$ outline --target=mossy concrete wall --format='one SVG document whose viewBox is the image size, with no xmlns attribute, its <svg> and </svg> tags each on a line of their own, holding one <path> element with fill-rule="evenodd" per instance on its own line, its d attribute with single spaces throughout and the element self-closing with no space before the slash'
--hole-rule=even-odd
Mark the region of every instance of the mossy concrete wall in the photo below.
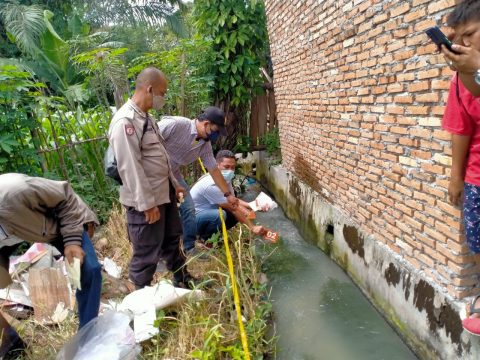
<svg viewBox="0 0 480 360">
<path fill-rule="evenodd" d="M 370 236 L 364 236 L 355 224 L 325 198 L 280 165 L 270 167 L 264 152 L 254 153 L 258 179 L 274 196 L 289 218 L 293 220 L 306 240 L 315 244 L 326 253 L 346 271 L 363 292 L 399 333 L 421 359 L 480 359 L 480 341 L 462 330 L 461 320 L 465 315 L 465 303 L 451 299 L 445 289 L 435 286 L 433 281 L 428 281 L 424 273 L 415 269 L 387 246 Z"/>
</svg>

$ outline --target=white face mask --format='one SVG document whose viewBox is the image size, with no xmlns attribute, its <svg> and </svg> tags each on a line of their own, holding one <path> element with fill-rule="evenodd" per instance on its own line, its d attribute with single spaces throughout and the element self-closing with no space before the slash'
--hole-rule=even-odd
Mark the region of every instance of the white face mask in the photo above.
<svg viewBox="0 0 480 360">
<path fill-rule="evenodd" d="M 165 100 L 164 96 L 158 95 L 153 95 L 153 99 L 152 106 L 153 109 L 158 111 L 162 109 L 163 108 L 165 104 Z"/>
<path fill-rule="evenodd" d="M 223 176 L 226 182 L 231 182 L 233 179 L 235 175 L 234 170 L 221 170 Z"/>
</svg>

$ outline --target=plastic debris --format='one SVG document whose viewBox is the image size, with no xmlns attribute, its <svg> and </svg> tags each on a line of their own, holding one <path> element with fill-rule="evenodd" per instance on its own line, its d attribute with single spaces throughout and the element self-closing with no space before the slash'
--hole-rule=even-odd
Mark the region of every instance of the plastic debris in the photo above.
<svg viewBox="0 0 480 360">
<path fill-rule="evenodd" d="M 75 257 L 73 259 L 73 264 L 70 264 L 68 260 L 66 261 L 65 262 L 67 273 L 69 280 L 74 289 L 78 289 L 81 290 L 81 274 L 80 259 L 79 259 Z"/>
<path fill-rule="evenodd" d="M 116 264 L 113 260 L 107 257 L 105 257 L 103 261 L 103 266 L 106 272 L 111 276 L 117 279 L 120 278 L 122 268 Z"/>
<path fill-rule="evenodd" d="M 277 203 L 271 199 L 268 195 L 263 192 L 261 192 L 254 201 L 250 202 L 249 204 L 253 211 L 269 211 L 274 209 L 278 207 Z"/>
<path fill-rule="evenodd" d="M 63 302 L 59 302 L 56 307 L 54 312 L 51 318 L 54 323 L 60 323 L 64 321 L 67 317 L 69 313 L 69 309 L 65 308 L 65 304 Z"/>
<path fill-rule="evenodd" d="M 94 359 L 123 360 L 135 360 L 141 349 L 136 344 L 133 330 L 129 326 L 131 319 L 127 314 L 113 311 L 108 311 L 103 315 L 92 320 L 88 323 L 68 342 L 63 347 L 56 357 L 57 360 L 89 360 Z"/>
<path fill-rule="evenodd" d="M 7 306 L 11 305 L 18 304 L 24 305 L 29 307 L 33 307 L 30 297 L 25 293 L 20 284 L 15 283 L 4 289 L 0 289 L 0 298 L 5 300 L 2 305 Z"/>
<path fill-rule="evenodd" d="M 143 341 L 155 335 L 159 331 L 152 326 L 156 318 L 155 310 L 161 309 L 183 301 L 186 297 L 198 300 L 204 298 L 204 293 L 200 290 L 192 290 L 174 287 L 170 282 L 162 281 L 154 286 L 148 286 L 142 289 L 133 292 L 126 296 L 120 304 L 116 306 L 116 310 L 133 314 L 134 320 L 135 338 L 137 342 Z"/>
</svg>

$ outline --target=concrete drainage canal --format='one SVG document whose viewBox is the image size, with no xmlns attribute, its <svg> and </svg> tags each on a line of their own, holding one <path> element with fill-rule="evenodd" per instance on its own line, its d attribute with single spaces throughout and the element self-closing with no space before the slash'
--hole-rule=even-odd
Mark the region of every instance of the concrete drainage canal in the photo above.
<svg viewBox="0 0 480 360">
<path fill-rule="evenodd" d="M 283 360 L 408 360 L 417 358 L 340 267 L 336 264 L 318 248 L 308 243 L 302 238 L 294 224 L 287 219 L 281 208 L 265 213 L 257 213 L 257 219 L 259 223 L 280 232 L 281 240 L 274 250 L 264 261 L 264 269 L 272 286 L 272 298 L 274 314 L 273 331 L 278 338 L 276 359 Z M 271 246 L 264 248 L 265 252 L 273 250 Z"/>
</svg>

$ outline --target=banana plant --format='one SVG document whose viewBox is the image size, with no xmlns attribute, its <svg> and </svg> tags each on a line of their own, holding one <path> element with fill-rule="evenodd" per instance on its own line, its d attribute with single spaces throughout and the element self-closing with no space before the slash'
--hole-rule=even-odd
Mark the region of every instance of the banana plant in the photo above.
<svg viewBox="0 0 480 360">
<path fill-rule="evenodd" d="M 50 92 L 64 96 L 71 105 L 82 100 L 85 96 L 78 91 L 78 85 L 83 79 L 78 73 L 70 60 L 70 44 L 60 37 L 53 27 L 51 21 L 53 15 L 51 11 L 43 9 L 35 5 L 27 6 L 14 3 L 6 3 L 0 7 L 0 15 L 3 21 L 9 39 L 17 45 L 24 55 L 21 59 L 0 59 L 0 65 L 12 64 L 29 69 L 36 77 L 47 85 Z"/>
</svg>

